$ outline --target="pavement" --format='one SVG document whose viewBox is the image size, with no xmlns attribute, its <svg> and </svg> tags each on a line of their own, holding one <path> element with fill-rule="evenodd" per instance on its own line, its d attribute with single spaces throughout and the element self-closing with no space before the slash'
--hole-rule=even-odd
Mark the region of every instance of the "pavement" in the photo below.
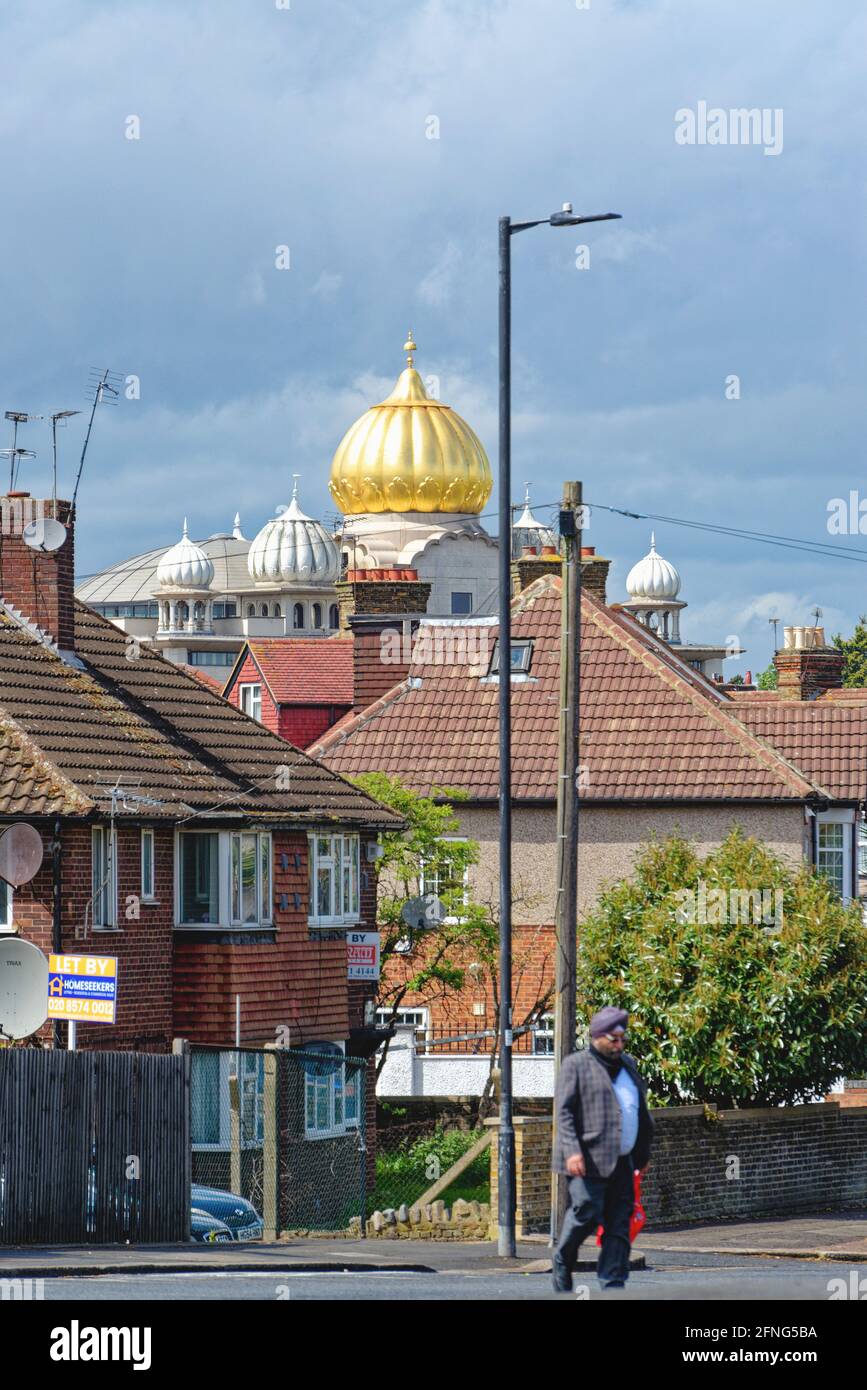
<svg viewBox="0 0 867 1390">
<path fill-rule="evenodd" d="M 538 1272 L 550 1266 L 546 1235 L 520 1240 L 516 1262 L 499 1256 L 494 1242 L 355 1240 L 315 1238 L 227 1245 L 0 1247 L 0 1278 L 50 1278 L 54 1276 L 162 1273 L 266 1272 L 279 1270 L 309 1273 L 382 1271 L 429 1273 L 459 1273 Z M 644 1269 L 655 1252 L 708 1255 L 784 1257 L 817 1260 L 867 1261 L 867 1212 L 862 1210 L 767 1220 L 658 1228 L 641 1233 L 633 1250 L 631 1269 Z M 595 1259 L 588 1243 L 577 1271 L 595 1269 Z"/>
</svg>

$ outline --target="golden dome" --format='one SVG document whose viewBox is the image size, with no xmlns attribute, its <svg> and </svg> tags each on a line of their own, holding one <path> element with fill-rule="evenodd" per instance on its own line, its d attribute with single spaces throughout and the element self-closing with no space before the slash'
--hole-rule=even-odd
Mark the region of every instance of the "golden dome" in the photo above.
<svg viewBox="0 0 867 1390">
<path fill-rule="evenodd" d="M 408 351 L 407 365 L 387 399 L 371 408 L 350 427 L 337 449 L 332 462 L 329 490 L 343 514 L 406 512 L 479 514 L 493 491 L 491 469 L 482 444 L 467 423 L 448 406 L 428 397 L 412 359 L 416 348 L 411 332 L 403 350 Z"/>
</svg>

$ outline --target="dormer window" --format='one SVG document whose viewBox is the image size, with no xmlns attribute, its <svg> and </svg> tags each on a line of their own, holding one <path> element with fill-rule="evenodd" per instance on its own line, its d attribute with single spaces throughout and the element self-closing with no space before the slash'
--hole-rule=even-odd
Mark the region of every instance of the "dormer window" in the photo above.
<svg viewBox="0 0 867 1390">
<path fill-rule="evenodd" d="M 533 641 L 529 639 L 518 639 L 512 641 L 510 651 L 511 660 L 510 667 L 512 674 L 529 672 L 532 658 Z M 499 639 L 494 646 L 489 675 L 499 675 Z"/>
</svg>

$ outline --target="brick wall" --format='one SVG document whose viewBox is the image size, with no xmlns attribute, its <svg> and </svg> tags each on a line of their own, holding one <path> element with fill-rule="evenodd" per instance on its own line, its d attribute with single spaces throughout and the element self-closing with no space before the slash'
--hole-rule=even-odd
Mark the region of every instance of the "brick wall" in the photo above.
<svg viewBox="0 0 867 1390">
<path fill-rule="evenodd" d="M 302 750 L 310 746 L 351 709 L 349 705 L 284 705 L 279 706 L 279 719 L 277 731 L 280 736 Z"/>
<path fill-rule="evenodd" d="M 40 552 L 27 545 L 16 522 L 17 517 L 28 521 L 35 505 L 40 516 L 52 516 L 54 507 L 50 500 L 31 501 L 26 494 L 13 494 L 4 499 L 4 523 L 0 537 L 0 596 L 54 639 L 62 651 L 74 648 L 74 522 L 69 501 L 57 500 L 57 519 L 67 527 L 67 539 L 57 551 Z"/>
<path fill-rule="evenodd" d="M 841 686 L 844 660 L 844 654 L 835 648 L 817 647 L 808 649 L 786 648 L 777 651 L 774 656 L 774 662 L 778 675 L 778 693 L 780 698 L 803 699 L 815 698 L 818 693 Z"/>
<path fill-rule="evenodd" d="M 719 1111 L 714 1106 L 654 1109 L 656 1130 L 650 1166 L 642 1181 L 642 1193 L 649 1226 L 858 1208 L 867 1206 L 867 1166 L 863 1157 L 867 1141 L 867 1108 L 821 1103 L 768 1109 Z M 523 1226 L 524 1231 L 548 1229 L 547 1211 L 542 1211 L 541 1192 L 550 1189 L 551 1120 L 516 1118 L 516 1137 L 521 1134 L 517 1171 L 521 1213 L 539 1224 Z M 496 1211 L 496 1141 L 492 1146 L 492 1211 Z"/>
<path fill-rule="evenodd" d="M 240 685 L 245 684 L 259 684 L 261 688 L 262 712 L 261 723 L 273 733 L 279 733 L 279 710 L 249 651 L 227 696 L 228 702 L 237 708 L 241 707 Z"/>
</svg>

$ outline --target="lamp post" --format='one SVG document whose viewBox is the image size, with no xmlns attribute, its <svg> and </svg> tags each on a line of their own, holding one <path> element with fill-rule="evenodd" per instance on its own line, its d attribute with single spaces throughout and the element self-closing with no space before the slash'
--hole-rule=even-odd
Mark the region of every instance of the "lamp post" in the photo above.
<svg viewBox="0 0 867 1390">
<path fill-rule="evenodd" d="M 517 222 L 506 216 L 499 220 L 499 600 L 499 801 L 500 823 L 499 854 L 499 886 L 500 941 L 499 945 L 500 1009 L 498 1046 L 501 1076 L 500 1121 L 498 1139 L 498 1253 L 503 1256 L 516 1256 L 515 1215 L 515 1140 L 513 1118 L 512 1073 L 511 812 L 511 456 L 511 238 L 518 233 L 540 225 L 557 227 L 619 219 L 621 214 L 575 216 L 569 202 L 548 218 Z"/>
</svg>

